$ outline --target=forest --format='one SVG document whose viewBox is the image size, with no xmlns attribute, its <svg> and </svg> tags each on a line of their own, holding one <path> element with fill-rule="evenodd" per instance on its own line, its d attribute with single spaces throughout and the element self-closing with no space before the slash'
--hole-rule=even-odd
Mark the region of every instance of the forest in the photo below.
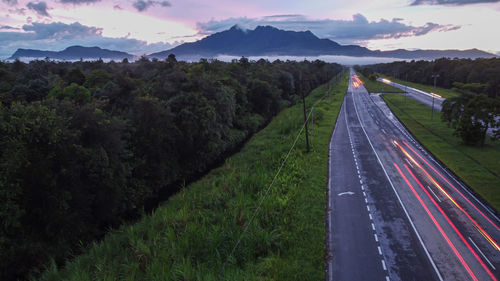
<svg viewBox="0 0 500 281">
<path fill-rule="evenodd" d="M 443 58 L 432 61 L 401 61 L 383 64 L 378 64 L 355 68 L 367 77 L 375 78 L 377 73 L 388 75 L 403 80 L 422 84 L 433 85 L 434 81 L 432 75 L 439 75 L 436 80 L 436 86 L 453 90 L 460 94 L 456 97 L 449 98 L 443 102 L 442 115 L 442 120 L 455 129 L 455 135 L 461 138 L 465 145 L 484 146 L 487 136 L 488 129 L 493 128 L 492 139 L 500 139 L 500 58 L 482 59 L 454 59 Z"/>
<path fill-rule="evenodd" d="M 301 97 L 342 71 L 342 66 L 320 61 L 250 61 L 244 58 L 230 62 L 203 59 L 195 63 L 180 62 L 172 55 L 161 61 L 142 58 L 135 62 L 112 62 L 94 61 L 60 62 L 41 60 L 24 63 L 18 60 L 11 63 L 0 62 L 0 220 L 0 280 L 24 280 L 35 276 L 52 260 L 59 264 L 85 250 L 89 243 L 103 237 L 109 229 L 133 221 L 187 184 L 221 163 L 228 156 L 236 151 L 254 133 L 261 129 L 281 110 L 299 102 Z"/>
</svg>

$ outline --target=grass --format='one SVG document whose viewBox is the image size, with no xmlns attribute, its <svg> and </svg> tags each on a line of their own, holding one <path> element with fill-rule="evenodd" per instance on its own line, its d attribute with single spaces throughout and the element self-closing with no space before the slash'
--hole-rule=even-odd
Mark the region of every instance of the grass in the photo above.
<svg viewBox="0 0 500 281">
<path fill-rule="evenodd" d="M 441 88 L 437 86 L 435 90 L 433 86 L 431 86 L 417 83 L 409 82 L 404 81 L 396 78 L 384 75 L 378 73 L 379 77 L 386 78 L 394 82 L 401 84 L 427 92 L 431 92 L 439 95 L 443 97 L 443 98 L 447 98 L 454 97 L 459 95 L 460 94 L 450 89 Z"/>
<path fill-rule="evenodd" d="M 384 95 L 383 98 L 394 113 L 406 126 L 419 141 L 434 155 L 457 175 L 494 208 L 500 212 L 500 143 L 487 139 L 485 147 L 473 147 L 463 145 L 460 138 L 453 136 L 454 130 L 441 121 L 441 113 L 437 112 L 434 113 L 434 119 L 430 120 L 431 109 L 409 98 L 405 104 L 401 98 L 395 95 Z"/>
<path fill-rule="evenodd" d="M 249 223 L 252 216 L 299 131 L 303 123 L 302 105 L 298 104 L 281 112 L 268 126 L 253 136 L 240 152 L 227 159 L 224 165 L 212 171 L 200 180 L 184 188 L 148 216 L 144 216 L 138 223 L 122 227 L 109 233 L 103 241 L 94 243 L 84 254 L 75 258 L 59 270 L 54 264 L 44 272 L 40 280 L 322 280 L 324 276 L 324 220 L 327 172 L 328 142 L 347 88 L 347 73 L 332 88 L 331 96 L 318 103 L 314 110 L 314 135 L 311 153 L 305 153 L 305 137 L 303 132 L 254 219 Z M 307 99 L 308 106 L 319 100 L 328 90 L 324 84 L 312 92 Z M 233 255 L 228 257 L 241 234 L 242 239 Z"/>
<path fill-rule="evenodd" d="M 368 92 L 373 93 L 383 93 L 381 92 L 388 93 L 399 93 L 404 92 L 404 91 L 400 89 L 383 83 L 378 81 L 373 81 L 362 75 L 361 73 L 357 72 L 358 77 L 363 81 L 364 85 L 368 91 Z"/>
</svg>

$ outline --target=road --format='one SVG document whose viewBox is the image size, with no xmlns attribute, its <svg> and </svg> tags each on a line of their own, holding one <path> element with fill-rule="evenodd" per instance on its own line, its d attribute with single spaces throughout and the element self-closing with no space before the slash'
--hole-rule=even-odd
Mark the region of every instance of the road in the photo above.
<svg viewBox="0 0 500 281">
<path fill-rule="evenodd" d="M 500 264 L 500 234 L 499 219 L 457 179 L 436 161 L 405 129 L 392 114 L 379 95 L 369 95 L 363 85 L 355 87 L 352 80 L 355 74 L 352 70 L 349 87 L 330 142 L 327 226 L 327 240 L 331 258 L 327 261 L 327 280 L 498 280 Z"/>
<path fill-rule="evenodd" d="M 437 95 L 430 93 L 401 84 L 385 79 L 385 82 L 383 78 L 378 78 L 377 80 L 395 87 L 400 89 L 407 93 L 407 96 L 431 108 L 433 103 L 434 102 L 434 109 L 440 112 L 442 108 L 442 104 L 445 99 Z M 434 96 L 434 101 L 433 100 Z"/>
</svg>

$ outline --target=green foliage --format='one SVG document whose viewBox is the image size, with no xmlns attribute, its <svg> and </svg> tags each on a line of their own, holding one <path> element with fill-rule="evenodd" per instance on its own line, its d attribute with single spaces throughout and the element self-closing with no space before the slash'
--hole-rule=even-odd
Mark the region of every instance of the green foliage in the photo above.
<svg viewBox="0 0 500 281">
<path fill-rule="evenodd" d="M 63 89 L 57 87 L 53 89 L 49 92 L 48 97 L 60 100 L 64 100 L 71 101 L 77 104 L 85 104 L 89 102 L 91 98 L 90 91 L 85 88 L 85 87 L 77 85 L 76 83 L 72 83 L 72 84 L 68 86 Z"/>
<path fill-rule="evenodd" d="M 102 69 L 96 69 L 91 72 L 86 78 L 84 85 L 86 88 L 91 89 L 100 88 L 104 86 L 107 82 L 111 81 L 112 77 L 113 76 L 106 71 Z"/>
<path fill-rule="evenodd" d="M 469 94 L 463 94 L 457 97 L 446 99 L 443 103 L 441 119 L 456 129 L 455 134 L 461 137 L 464 143 L 468 145 L 478 145 L 483 146 L 485 142 L 487 134 L 487 130 L 498 126 L 498 120 L 495 119 L 495 116 L 500 116 L 499 106 L 500 102 L 500 97 L 495 99 L 486 96 L 482 94 L 477 95 Z"/>
<path fill-rule="evenodd" d="M 93 244 L 86 253 L 77 257 L 60 270 L 52 264 L 39 280 L 253 280 L 319 280 L 324 278 L 324 205 L 328 143 L 347 88 L 347 74 L 344 74 L 339 84 L 333 86 L 331 97 L 317 103 L 314 109 L 322 112 L 322 120 L 315 125 L 315 142 L 310 153 L 305 152 L 305 136 L 302 134 L 253 221 L 249 224 L 250 219 L 294 140 L 302 125 L 302 104 L 284 110 L 270 122 L 268 126 L 251 138 L 240 152 L 227 159 L 224 164 L 173 196 L 149 216 L 143 217 L 138 223 L 120 228 L 107 235 L 103 241 Z M 314 90 L 307 99 L 308 109 L 322 97 L 326 97 L 327 85 Z M 241 240 L 233 255 L 229 256 L 240 235 Z M 290 128 L 289 132 L 283 132 L 283 127 Z M 247 233 L 242 232 L 249 223 Z"/>
<path fill-rule="evenodd" d="M 67 258 L 83 250 L 93 241 L 102 237 L 109 229 L 139 217 L 144 209 L 151 210 L 162 200 L 177 192 L 185 182 L 189 183 L 219 164 L 253 134 L 263 127 L 286 106 L 294 104 L 299 93 L 305 94 L 341 71 L 341 65 L 316 62 L 252 62 L 243 60 L 230 63 L 202 60 L 198 63 L 168 61 L 152 61 L 144 58 L 137 62 L 127 63 L 33 61 L 28 64 L 17 62 L 0 66 L 0 84 L 5 85 L 0 96 L 0 214 L 3 225 L 0 234 L 0 280 L 25 279 L 53 259 L 59 265 Z M 175 270 L 187 270 L 187 276 L 192 273 L 188 259 Z M 139 256 L 152 250 L 133 244 Z M 268 250 L 263 246 L 254 246 L 262 253 Z M 270 235 L 268 244 L 277 239 Z"/>
<path fill-rule="evenodd" d="M 85 75 L 83 74 L 81 70 L 77 68 L 72 68 L 64 77 L 64 79 L 67 83 L 68 84 L 76 83 L 78 85 L 83 85 L 86 79 Z"/>
</svg>

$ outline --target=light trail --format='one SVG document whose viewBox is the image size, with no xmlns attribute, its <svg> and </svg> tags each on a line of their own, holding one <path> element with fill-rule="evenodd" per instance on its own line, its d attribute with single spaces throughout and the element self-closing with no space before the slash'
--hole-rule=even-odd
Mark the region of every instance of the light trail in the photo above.
<svg viewBox="0 0 500 281">
<path fill-rule="evenodd" d="M 415 154 L 428 166 L 437 174 L 449 185 L 456 191 L 477 211 L 491 224 L 499 231 L 500 231 L 500 227 L 499 227 L 492 221 L 482 212 L 478 209 L 476 205 L 474 204 L 462 193 L 452 184 L 440 173 L 431 165 L 418 153 L 412 148 L 404 141 L 402 142 Z"/>
<path fill-rule="evenodd" d="M 430 211 L 416 191 L 409 181 L 400 169 L 396 163 L 393 163 L 399 173 L 410 188 L 434 224 L 448 244 L 459 260 L 462 264 L 473 280 L 479 281 L 472 271 L 469 266 L 446 234 L 435 218 Z M 408 169 L 406 165 L 404 166 Z"/>
<path fill-rule="evenodd" d="M 496 281 L 497 280 L 496 278 L 489 269 L 476 252 L 467 241 L 442 209 L 432 197 L 429 192 L 428 192 L 406 164 L 404 166 L 424 192 L 426 193 L 429 198 L 433 203 L 446 220 L 449 223 L 460 238 L 467 247 L 473 254 L 474 256 L 492 279 Z"/>
<path fill-rule="evenodd" d="M 458 204 L 451 196 L 448 192 L 444 190 L 430 174 L 400 145 L 397 141 L 393 140 L 393 141 L 410 160 L 416 164 L 425 174 L 428 178 L 441 192 L 443 194 L 472 222 L 478 231 L 496 250 L 500 251 L 500 247 L 496 241 L 473 219 L 463 207 Z M 418 153 L 415 154 L 419 155 Z"/>
</svg>

